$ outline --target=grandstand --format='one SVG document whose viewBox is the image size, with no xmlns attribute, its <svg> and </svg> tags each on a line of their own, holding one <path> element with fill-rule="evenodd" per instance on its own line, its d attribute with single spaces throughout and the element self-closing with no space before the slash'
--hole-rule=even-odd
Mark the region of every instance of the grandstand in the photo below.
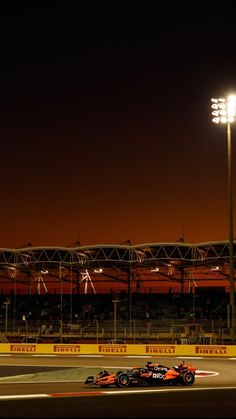
<svg viewBox="0 0 236 419">
<path fill-rule="evenodd" d="M 0 299 L 1 307 L 0 321 L 1 339 L 23 339 L 30 335 L 34 335 L 43 339 L 77 340 L 96 339 L 105 340 L 114 338 L 114 320 L 116 329 L 116 337 L 130 341 L 176 341 L 183 339 L 190 339 L 190 334 L 187 330 L 195 330 L 191 339 L 197 341 L 218 341 L 225 342 L 229 339 L 228 316 L 229 290 L 229 242 L 215 242 L 196 244 L 175 242 L 137 245 L 106 245 L 67 247 L 29 247 L 18 249 L 0 249 Z M 178 328 L 184 331 L 180 334 L 175 332 Z M 119 300 L 115 308 L 114 298 Z M 194 328 L 190 324 L 200 325 Z"/>
</svg>

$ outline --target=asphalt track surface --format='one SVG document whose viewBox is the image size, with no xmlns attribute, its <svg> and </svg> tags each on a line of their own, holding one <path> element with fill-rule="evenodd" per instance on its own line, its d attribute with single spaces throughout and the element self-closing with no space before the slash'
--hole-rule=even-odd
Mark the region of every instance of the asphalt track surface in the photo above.
<svg viewBox="0 0 236 419">
<path fill-rule="evenodd" d="M 114 370 L 144 365 L 150 359 L 168 366 L 176 365 L 183 360 L 176 357 L 157 358 L 116 356 L 60 356 L 12 355 L 6 356 L 0 354 L 0 418 L 125 418 L 236 418 L 236 358 L 219 359 L 215 358 L 184 358 L 185 362 L 194 363 L 197 368 L 196 381 L 192 387 L 170 387 L 146 388 L 142 387 L 125 389 L 109 388 L 103 389 L 94 385 L 90 386 L 84 384 L 85 378 L 103 369 Z"/>
</svg>

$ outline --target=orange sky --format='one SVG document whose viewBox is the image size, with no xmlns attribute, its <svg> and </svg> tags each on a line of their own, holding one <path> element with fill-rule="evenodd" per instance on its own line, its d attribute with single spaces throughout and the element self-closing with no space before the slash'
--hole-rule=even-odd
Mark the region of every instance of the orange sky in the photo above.
<svg viewBox="0 0 236 419">
<path fill-rule="evenodd" d="M 140 25 L 123 27 L 115 21 L 102 27 L 97 24 L 96 14 L 84 17 L 80 14 L 53 8 L 32 13 L 33 8 L 26 8 L 13 15 L 9 10 L 0 29 L 3 46 L 1 51 L 2 65 L 0 72 L 1 91 L 0 106 L 2 121 L 0 127 L 1 149 L 1 163 L 0 167 L 1 193 L 0 248 L 18 248 L 30 243 L 34 246 L 68 246 L 80 240 L 81 245 L 106 244 L 119 244 L 129 239 L 132 244 L 174 242 L 183 236 L 186 243 L 196 243 L 228 240 L 227 186 L 227 148 L 225 127 L 215 127 L 211 122 L 210 99 L 236 88 L 236 62 L 234 52 L 234 38 L 222 25 L 217 45 L 213 43 L 209 23 L 202 14 L 196 22 L 185 19 L 179 27 L 181 15 L 173 15 L 172 19 L 153 14 Z M 233 146 L 232 159 L 234 164 L 236 131 L 233 126 L 232 135 Z M 214 25 L 222 23 L 219 16 L 214 16 Z M 236 180 L 236 164 L 233 168 L 233 180 Z M 235 207 L 235 185 L 233 194 Z M 228 26 L 232 33 L 234 27 Z"/>
</svg>

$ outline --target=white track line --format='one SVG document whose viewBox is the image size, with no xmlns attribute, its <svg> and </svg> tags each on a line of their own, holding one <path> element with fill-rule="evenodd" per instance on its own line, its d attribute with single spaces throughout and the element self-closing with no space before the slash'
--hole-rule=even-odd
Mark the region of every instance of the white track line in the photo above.
<svg viewBox="0 0 236 419">
<path fill-rule="evenodd" d="M 176 356 L 177 359 L 194 359 L 192 360 L 199 359 L 204 359 L 204 357 L 199 357 L 195 356 L 189 357 L 191 356 Z"/>
<path fill-rule="evenodd" d="M 111 392 L 104 391 L 102 392 L 108 395 L 124 395 L 142 393 L 146 393 L 165 392 L 169 392 L 188 391 L 200 391 L 219 390 L 223 390 L 236 389 L 236 386 L 232 386 L 230 387 L 202 387 L 204 388 L 198 387 L 189 387 L 173 388 L 163 389 L 165 388 L 157 389 L 153 389 L 143 390 L 139 389 L 135 390 L 123 391 L 121 392 L 116 390 Z"/>
<path fill-rule="evenodd" d="M 122 395 L 130 395 L 144 393 L 153 393 L 176 392 L 193 391 L 226 390 L 235 390 L 236 386 L 231 386 L 227 387 L 202 387 L 204 388 L 198 387 L 199 388 L 193 387 L 171 388 L 163 388 L 142 390 L 142 389 L 131 390 L 127 390 L 103 391 L 105 390 L 90 392 L 77 392 L 42 394 L 35 394 L 27 395 L 29 394 L 23 395 L 25 394 L 19 395 L 8 395 L 0 396 L 0 400 L 9 400 L 41 398 L 48 398 L 53 397 L 51 398 L 68 397 L 88 396 L 107 395 L 111 396 Z"/>
</svg>

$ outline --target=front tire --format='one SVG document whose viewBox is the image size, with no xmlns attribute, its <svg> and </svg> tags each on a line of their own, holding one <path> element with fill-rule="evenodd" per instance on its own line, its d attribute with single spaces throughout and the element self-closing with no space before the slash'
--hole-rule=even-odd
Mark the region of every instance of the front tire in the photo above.
<svg viewBox="0 0 236 419">
<path fill-rule="evenodd" d="M 130 380 L 129 376 L 125 373 L 120 373 L 122 374 L 117 373 L 115 377 L 115 383 L 117 387 L 124 388 L 129 386 L 130 384 Z"/>
</svg>

